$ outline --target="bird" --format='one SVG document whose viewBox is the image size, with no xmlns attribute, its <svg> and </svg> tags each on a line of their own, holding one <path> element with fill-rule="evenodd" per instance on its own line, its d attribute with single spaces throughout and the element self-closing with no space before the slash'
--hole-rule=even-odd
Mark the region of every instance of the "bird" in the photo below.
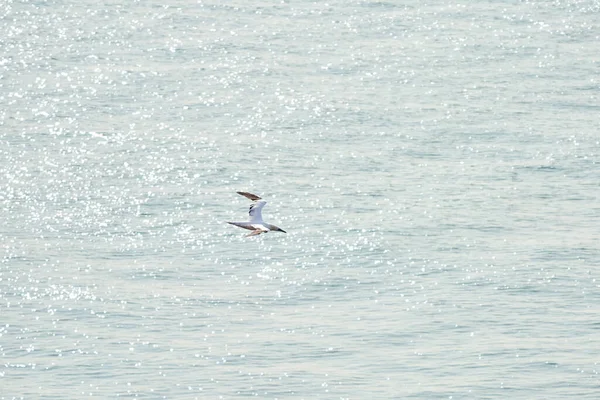
<svg viewBox="0 0 600 400">
<path fill-rule="evenodd" d="M 231 222 L 227 221 L 227 223 L 253 231 L 245 237 L 259 235 L 271 231 L 287 233 L 286 231 L 274 225 L 264 222 L 262 218 L 262 209 L 268 203 L 259 196 L 251 193 L 238 191 L 237 193 L 253 201 L 253 203 L 249 209 L 249 214 L 250 218 L 248 222 Z"/>
</svg>

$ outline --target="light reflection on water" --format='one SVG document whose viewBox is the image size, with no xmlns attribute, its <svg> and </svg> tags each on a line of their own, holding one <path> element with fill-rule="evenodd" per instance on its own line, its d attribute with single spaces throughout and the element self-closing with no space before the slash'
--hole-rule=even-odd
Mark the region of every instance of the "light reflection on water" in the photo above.
<svg viewBox="0 0 600 400">
<path fill-rule="evenodd" d="M 0 376 L 1 398 L 147 397 L 156 398 L 228 398 L 250 396 L 265 398 L 595 398 L 598 384 L 596 305 L 598 301 L 598 160 L 597 119 L 594 93 L 596 4 L 585 2 L 558 4 L 522 3 L 475 7 L 357 2 L 322 4 L 285 3 L 271 6 L 172 3 L 161 7 L 130 4 L 9 3 L 0 12 L 7 27 L 0 35 L 0 177 Z M 236 190 L 256 191 L 269 201 L 264 216 L 289 232 L 251 238 L 223 221 L 244 217 L 248 203 Z"/>
</svg>

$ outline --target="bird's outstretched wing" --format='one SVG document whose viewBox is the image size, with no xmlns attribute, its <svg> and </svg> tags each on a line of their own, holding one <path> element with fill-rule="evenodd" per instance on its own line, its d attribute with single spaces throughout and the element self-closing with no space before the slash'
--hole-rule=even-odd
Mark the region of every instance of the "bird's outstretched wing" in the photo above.
<svg viewBox="0 0 600 400">
<path fill-rule="evenodd" d="M 242 192 L 238 191 L 237 193 L 253 201 L 261 200 L 261 197 L 251 193 L 246 192 Z"/>
<path fill-rule="evenodd" d="M 265 205 L 267 201 L 257 201 L 252 204 L 249 209 L 249 214 L 251 223 L 252 222 L 262 222 L 262 209 Z"/>
</svg>

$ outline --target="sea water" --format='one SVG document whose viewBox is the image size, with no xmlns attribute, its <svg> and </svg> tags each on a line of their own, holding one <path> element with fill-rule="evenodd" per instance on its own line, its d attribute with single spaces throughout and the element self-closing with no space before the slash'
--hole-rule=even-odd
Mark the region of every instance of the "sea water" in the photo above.
<svg viewBox="0 0 600 400">
<path fill-rule="evenodd" d="M 171 399 L 263 398 L 268 399 L 597 399 L 600 393 L 599 246 L 600 206 L 599 2 L 590 0 L 449 2 L 443 1 L 318 1 L 240 2 L 167 0 L 156 4 L 140 1 L 14 1 L 0 7 L 0 399 L 158 398 Z M 250 202 L 235 191 L 258 193 L 267 201 L 263 218 L 288 232 L 251 236 L 224 221 L 245 219 Z"/>
</svg>

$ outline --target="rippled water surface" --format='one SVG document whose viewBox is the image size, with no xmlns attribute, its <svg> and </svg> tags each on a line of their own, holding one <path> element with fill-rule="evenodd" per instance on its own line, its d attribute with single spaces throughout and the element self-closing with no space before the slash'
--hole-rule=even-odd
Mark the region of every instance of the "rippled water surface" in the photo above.
<svg viewBox="0 0 600 400">
<path fill-rule="evenodd" d="M 163 2 L 13 1 L 0 4 L 0 381 L 0 399 L 134 398 L 203 399 L 254 397 L 276 399 L 533 399 L 597 399 L 600 388 L 600 235 L 599 2 L 590 0 L 447 2 L 302 1 L 264 2 L 169 1 Z M 287 231 L 246 238 L 244 231 L 223 222 L 245 219 L 249 201 L 234 192 L 242 190 L 260 194 L 268 201 L 263 217 Z"/>
</svg>

